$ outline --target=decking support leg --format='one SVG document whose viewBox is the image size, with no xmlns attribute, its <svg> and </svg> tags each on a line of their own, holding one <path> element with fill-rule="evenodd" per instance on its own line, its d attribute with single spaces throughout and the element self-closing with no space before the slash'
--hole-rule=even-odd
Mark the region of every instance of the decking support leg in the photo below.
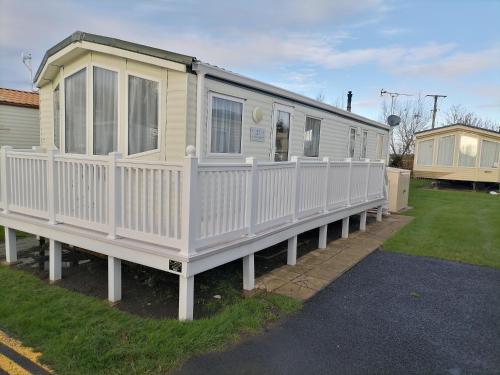
<svg viewBox="0 0 500 375">
<path fill-rule="evenodd" d="M 347 217 L 342 219 L 342 233 L 341 237 L 345 239 L 347 239 L 349 234 L 349 221 L 350 217 L 349 216 Z"/>
<path fill-rule="evenodd" d="M 383 207 L 382 206 L 378 206 L 380 207 L 377 207 L 377 213 L 376 220 L 377 222 L 381 222 L 382 220 Z"/>
<path fill-rule="evenodd" d="M 297 248 L 298 236 L 294 236 L 288 239 L 287 256 L 287 264 L 290 265 L 296 265 L 297 255 Z"/>
<path fill-rule="evenodd" d="M 365 232 L 366 230 L 367 215 L 367 211 L 363 211 L 360 215 L 360 231 Z"/>
<path fill-rule="evenodd" d="M 11 264 L 17 262 L 16 231 L 13 229 L 6 227 L 5 228 L 5 242 L 6 258 L 6 262 L 7 264 Z"/>
<path fill-rule="evenodd" d="M 49 238 L 49 278 L 50 282 L 54 282 L 60 280 L 62 276 L 62 246 L 61 242 Z"/>
<path fill-rule="evenodd" d="M 319 241 L 318 248 L 321 249 L 326 249 L 327 245 L 327 234 L 328 224 L 324 225 L 319 228 Z"/>
<path fill-rule="evenodd" d="M 249 290 L 253 290 L 255 287 L 255 273 L 254 258 L 254 254 L 250 254 L 244 257 L 243 258 L 243 289 L 249 291 Z"/>
<path fill-rule="evenodd" d="M 122 287 L 121 264 L 121 259 L 110 256 L 108 256 L 108 300 L 113 303 L 122 300 Z"/>
<path fill-rule="evenodd" d="M 194 276 L 187 277 L 183 275 L 179 275 L 179 320 L 193 320 L 194 300 Z"/>
</svg>

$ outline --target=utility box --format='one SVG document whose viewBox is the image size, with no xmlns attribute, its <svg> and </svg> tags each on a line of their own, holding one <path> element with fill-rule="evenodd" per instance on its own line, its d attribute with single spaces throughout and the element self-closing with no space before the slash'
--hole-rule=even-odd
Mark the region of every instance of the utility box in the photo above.
<svg viewBox="0 0 500 375">
<path fill-rule="evenodd" d="M 389 212 L 398 212 L 408 207 L 409 186 L 410 180 L 410 170 L 394 168 L 387 168 L 388 186 L 388 196 Z"/>
</svg>

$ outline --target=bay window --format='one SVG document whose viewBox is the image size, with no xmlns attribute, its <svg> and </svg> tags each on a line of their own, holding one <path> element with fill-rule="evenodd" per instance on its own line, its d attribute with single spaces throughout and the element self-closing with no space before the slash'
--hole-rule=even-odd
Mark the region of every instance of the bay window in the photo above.
<svg viewBox="0 0 500 375">
<path fill-rule="evenodd" d="M 230 99 L 216 95 L 211 95 L 211 106 L 210 153 L 218 153 L 241 154 L 241 149 L 242 124 L 243 106 L 243 101 Z"/>
<path fill-rule="evenodd" d="M 499 166 L 500 143 L 491 141 L 483 140 L 482 143 L 481 159 L 480 166 L 486 168 L 494 168 Z"/>
<path fill-rule="evenodd" d="M 117 151 L 118 104 L 118 73 L 113 71 L 97 67 L 93 67 L 93 152 L 97 155 L 106 155 L 111 152 Z"/>
<path fill-rule="evenodd" d="M 478 139 L 474 137 L 466 136 L 460 136 L 459 159 L 459 166 L 468 167 L 475 167 L 477 158 L 478 146 Z"/>
<path fill-rule="evenodd" d="M 433 162 L 434 140 L 432 138 L 431 140 L 421 141 L 418 144 L 418 153 L 417 164 L 419 165 L 430 166 L 434 163 Z"/>
<path fill-rule="evenodd" d="M 450 136 L 440 137 L 438 143 L 438 147 L 437 164 L 444 166 L 453 166 L 454 157 L 455 137 L 456 136 L 452 135 Z"/>
<path fill-rule="evenodd" d="M 64 89 L 65 95 L 65 151 L 68 153 L 86 154 L 86 88 L 86 68 L 85 68 L 65 78 L 65 85 Z"/>
<path fill-rule="evenodd" d="M 129 155 L 158 149 L 158 126 L 159 118 L 158 114 L 159 102 L 159 86 L 158 82 L 130 75 L 128 77 L 128 153 Z"/>
<path fill-rule="evenodd" d="M 310 117 L 306 117 L 305 131 L 304 138 L 304 156 L 309 157 L 318 157 L 319 155 L 320 134 L 321 120 L 314 118 Z"/>
</svg>

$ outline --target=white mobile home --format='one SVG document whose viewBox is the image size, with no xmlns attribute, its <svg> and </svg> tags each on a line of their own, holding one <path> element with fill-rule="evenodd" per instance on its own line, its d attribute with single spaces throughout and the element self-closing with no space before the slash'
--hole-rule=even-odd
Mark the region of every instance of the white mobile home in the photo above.
<svg viewBox="0 0 500 375">
<path fill-rule="evenodd" d="M 297 234 L 320 226 L 320 246 L 326 246 L 327 223 L 342 219 L 346 236 L 350 215 L 361 214 L 363 228 L 368 208 L 377 208 L 380 215 L 385 196 L 385 163 L 388 129 L 385 125 L 294 93 L 203 63 L 196 58 L 110 38 L 77 32 L 47 51 L 35 79 L 40 91 L 41 145 L 46 152 L 15 152 L 4 146 L 1 156 L 1 202 L 0 225 L 5 225 L 8 262 L 16 258 L 14 228 L 50 238 L 50 276 L 53 281 L 61 277 L 60 258 L 61 242 L 109 255 L 109 299 L 121 299 L 120 263 L 122 259 L 178 274 L 180 278 L 179 316 L 183 319 L 192 319 L 194 275 L 238 258 L 244 258 L 244 289 L 253 289 L 253 257 L 255 252 L 285 240 L 289 243 L 288 263 L 295 264 Z"/>
<path fill-rule="evenodd" d="M 18 149 L 25 149 L 39 145 L 40 134 L 39 107 L 38 93 L 5 88 L 0 88 L 0 147 L 8 145 Z"/>
</svg>

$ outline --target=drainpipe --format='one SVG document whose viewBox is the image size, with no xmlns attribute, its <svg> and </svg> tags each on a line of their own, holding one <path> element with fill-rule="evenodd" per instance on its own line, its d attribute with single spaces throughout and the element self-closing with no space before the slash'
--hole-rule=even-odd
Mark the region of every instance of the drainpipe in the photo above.
<svg viewBox="0 0 500 375">
<path fill-rule="evenodd" d="M 347 100 L 347 111 L 351 112 L 352 95 L 352 91 L 348 91 Z"/>
<path fill-rule="evenodd" d="M 196 155 L 201 162 L 202 156 L 201 135 L 202 131 L 203 111 L 202 112 L 203 106 L 204 91 L 205 73 L 198 67 L 193 68 L 197 74 L 197 94 L 196 117 Z"/>
</svg>

